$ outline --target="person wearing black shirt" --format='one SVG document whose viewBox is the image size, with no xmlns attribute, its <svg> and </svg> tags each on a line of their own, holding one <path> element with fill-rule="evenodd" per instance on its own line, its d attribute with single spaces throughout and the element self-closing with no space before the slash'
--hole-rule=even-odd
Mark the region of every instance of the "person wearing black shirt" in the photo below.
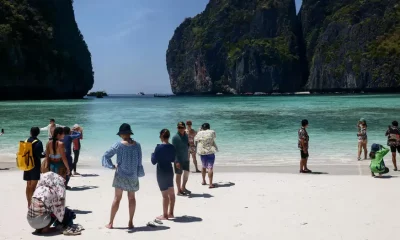
<svg viewBox="0 0 400 240">
<path fill-rule="evenodd" d="M 45 156 L 43 153 L 43 146 L 42 142 L 36 137 L 40 134 L 40 129 L 37 127 L 32 127 L 30 131 L 31 136 L 28 140 L 28 142 L 34 142 L 32 146 L 33 155 L 35 166 L 32 170 L 28 171 L 24 171 L 23 178 L 23 180 L 27 181 L 26 192 L 26 197 L 28 202 L 28 206 L 30 206 L 31 200 L 37 184 L 40 179 L 41 170 L 41 158 L 44 158 Z"/>
</svg>

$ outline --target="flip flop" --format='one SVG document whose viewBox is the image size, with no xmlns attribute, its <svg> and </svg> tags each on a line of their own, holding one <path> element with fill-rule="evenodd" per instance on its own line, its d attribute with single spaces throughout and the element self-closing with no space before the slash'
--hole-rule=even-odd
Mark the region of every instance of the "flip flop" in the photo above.
<svg viewBox="0 0 400 240">
<path fill-rule="evenodd" d="M 218 187 L 214 184 L 213 183 L 210 187 L 209 185 L 209 189 L 212 189 Z"/>
<path fill-rule="evenodd" d="M 155 219 L 154 222 L 158 224 L 163 225 L 163 222 L 161 220 L 157 219 Z"/>
<path fill-rule="evenodd" d="M 151 221 L 147 223 L 147 226 L 152 227 L 157 227 L 157 225 L 153 222 Z"/>
<path fill-rule="evenodd" d="M 180 196 L 187 196 L 187 194 L 185 192 L 179 191 L 177 195 Z"/>
<path fill-rule="evenodd" d="M 200 183 L 203 185 L 207 185 L 207 183 L 205 181 L 204 183 Z"/>
<path fill-rule="evenodd" d="M 187 189 L 184 190 L 186 191 L 182 191 L 186 194 L 189 194 L 190 196 L 191 192 L 191 191 Z"/>
</svg>

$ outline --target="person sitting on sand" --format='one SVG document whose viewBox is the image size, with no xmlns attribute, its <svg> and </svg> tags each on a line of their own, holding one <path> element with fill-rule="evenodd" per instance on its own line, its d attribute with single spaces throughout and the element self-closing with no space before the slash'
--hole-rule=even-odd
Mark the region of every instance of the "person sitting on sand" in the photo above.
<svg viewBox="0 0 400 240">
<path fill-rule="evenodd" d="M 73 169 L 74 175 L 80 175 L 77 171 L 77 165 L 79 158 L 81 148 L 81 144 L 80 140 L 84 139 L 83 138 L 83 128 L 81 127 L 77 124 L 75 124 L 72 129 L 73 132 L 78 132 L 81 134 L 80 138 L 74 139 L 73 142 L 73 148 L 74 156 Z"/>
<path fill-rule="evenodd" d="M 166 220 L 170 218 L 174 218 L 174 214 L 175 196 L 173 180 L 174 174 L 173 169 L 171 163 L 175 163 L 175 149 L 173 145 L 169 143 L 170 133 L 168 129 L 163 129 L 160 133 L 160 139 L 163 144 L 157 144 L 153 154 L 152 153 L 151 161 L 153 165 L 157 165 L 157 180 L 163 199 L 163 215 L 156 218 L 159 220 Z M 169 206 L 169 211 L 167 210 Z"/>
<path fill-rule="evenodd" d="M 198 168 L 196 156 L 196 147 L 194 143 L 194 137 L 196 136 L 197 132 L 193 129 L 192 128 L 192 121 L 188 120 L 186 123 L 186 134 L 188 135 L 189 145 L 189 156 L 188 158 L 190 162 L 190 156 L 192 156 L 194 167 L 195 165 L 195 169 L 196 173 L 200 173 L 201 172 Z"/>
<path fill-rule="evenodd" d="M 371 147 L 370 157 L 371 159 L 370 167 L 372 176 L 375 177 L 375 173 L 378 173 L 379 175 L 380 176 L 389 172 L 389 170 L 385 165 L 383 158 L 390 150 L 386 148 L 381 145 L 373 143 Z"/>
<path fill-rule="evenodd" d="M 177 127 L 178 131 L 171 141 L 176 150 L 175 171 L 176 176 L 177 194 L 179 196 L 186 196 L 192 193 L 186 187 L 188 181 L 190 168 L 190 162 L 188 158 L 189 156 L 189 142 L 187 134 L 185 132 L 186 127 L 184 122 L 178 122 Z M 183 174 L 183 184 L 182 181 L 182 172 Z"/>
<path fill-rule="evenodd" d="M 215 160 L 215 153 L 219 150 L 215 142 L 216 136 L 215 131 L 210 130 L 210 124 L 205 122 L 202 126 L 202 130 L 198 132 L 198 133 L 194 139 L 195 143 L 197 146 L 197 154 L 201 155 L 202 167 L 202 185 L 206 185 L 206 179 L 205 181 L 206 172 L 208 169 L 209 184 L 209 188 L 215 188 L 215 185 L 213 183 L 213 172 L 214 174 L 213 168 Z"/>
<path fill-rule="evenodd" d="M 115 188 L 115 194 L 111 209 L 110 220 L 106 227 L 107 228 L 112 229 L 114 219 L 119 207 L 123 192 L 124 191 L 128 191 L 129 211 L 129 217 L 128 228 L 130 229 L 134 228 L 133 221 L 136 205 L 135 192 L 139 191 L 139 177 L 143 177 L 145 175 L 142 163 L 142 152 L 140 144 L 132 139 L 131 136 L 133 133 L 129 124 L 124 123 L 120 126 L 118 134 L 122 140 L 114 144 L 104 155 L 102 159 L 102 165 L 105 167 L 116 170 L 112 186 Z M 116 153 L 117 157 L 117 166 L 114 165 L 111 159 Z"/>
<path fill-rule="evenodd" d="M 26 197 L 28 202 L 28 206 L 30 206 L 30 202 L 32 198 L 32 196 L 36 188 L 37 184 L 40 179 L 41 169 L 41 158 L 44 158 L 45 156 L 43 153 L 43 145 L 41 141 L 37 138 L 40 133 L 40 129 L 37 127 L 32 127 L 30 131 L 30 135 L 31 137 L 27 139 L 27 142 L 31 142 L 32 144 L 32 153 L 34 161 L 34 168 L 28 171 L 24 171 L 23 178 L 27 182 L 26 191 Z"/>
<path fill-rule="evenodd" d="M 72 147 L 72 141 L 81 137 L 81 133 L 79 132 L 71 132 L 70 128 L 68 127 L 64 127 L 63 129 L 64 133 L 64 137 L 62 140 L 62 141 L 64 144 L 65 150 L 65 154 L 67 158 L 69 169 L 72 170 L 73 168 L 73 162 L 71 153 Z M 68 185 L 70 178 L 70 174 L 69 176 L 68 174 L 66 183 L 67 185 L 67 189 L 72 189 Z"/>
<path fill-rule="evenodd" d="M 385 134 L 388 138 L 387 145 L 390 147 L 392 155 L 392 160 L 394 167 L 394 171 L 395 171 L 399 170 L 397 169 L 396 150 L 400 153 L 400 131 L 398 128 L 398 122 L 393 120 L 392 125 L 393 126 L 389 126 L 388 129 Z"/>
<path fill-rule="evenodd" d="M 50 119 L 50 121 L 49 125 L 40 129 L 42 131 L 47 131 L 48 133 L 48 139 L 51 140 L 53 135 L 53 133 L 55 129 L 55 128 L 59 127 L 63 128 L 65 126 L 60 125 L 55 123 L 55 119 Z"/>
<path fill-rule="evenodd" d="M 58 174 L 64 178 L 65 180 L 68 178 L 66 177 L 70 175 L 70 170 L 67 158 L 65 152 L 65 146 L 63 142 L 62 141 L 64 137 L 64 131 L 62 127 L 56 127 L 54 130 L 52 139 L 47 143 L 46 148 L 46 157 L 45 161 L 47 161 L 49 168 L 50 171 Z"/>
<path fill-rule="evenodd" d="M 363 149 L 364 151 L 364 158 L 366 161 L 368 153 L 367 146 L 368 141 L 367 136 L 367 125 L 365 119 L 361 118 L 359 121 L 357 137 L 358 137 L 358 161 L 362 160 L 361 159 L 361 154 Z"/>
<path fill-rule="evenodd" d="M 308 159 L 309 155 L 308 148 L 309 150 L 309 137 L 308 133 L 306 129 L 307 128 L 309 124 L 308 120 L 304 119 L 301 123 L 301 127 L 298 131 L 298 147 L 300 150 L 301 157 L 300 164 L 300 173 L 311 173 L 312 171 L 308 169 L 307 164 Z"/>
</svg>

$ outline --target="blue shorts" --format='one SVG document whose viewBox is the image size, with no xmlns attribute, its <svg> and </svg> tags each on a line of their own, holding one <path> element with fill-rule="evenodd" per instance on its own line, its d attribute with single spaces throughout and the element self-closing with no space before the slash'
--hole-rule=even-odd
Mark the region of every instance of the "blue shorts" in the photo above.
<svg viewBox="0 0 400 240">
<path fill-rule="evenodd" d="M 212 154 L 208 155 L 201 155 L 202 166 L 203 168 L 212 169 L 214 165 L 215 159 L 215 154 Z"/>
</svg>

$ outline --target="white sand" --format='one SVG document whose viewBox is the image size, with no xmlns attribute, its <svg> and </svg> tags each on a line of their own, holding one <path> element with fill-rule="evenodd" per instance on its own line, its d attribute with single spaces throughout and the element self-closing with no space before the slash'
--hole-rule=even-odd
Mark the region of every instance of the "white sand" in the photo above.
<svg viewBox="0 0 400 240">
<path fill-rule="evenodd" d="M 112 182 L 113 170 L 82 169 L 82 173 L 90 174 L 97 173 L 99 177 L 79 177 L 71 179 L 71 186 L 97 186 L 98 188 L 67 192 L 67 205 L 74 209 L 91 212 L 84 214 L 78 214 L 75 222 L 83 225 L 87 229 L 75 239 L 225 239 L 312 239 L 330 240 L 347 239 L 351 240 L 380 239 L 396 239 L 400 223 L 397 216 L 398 210 L 397 204 L 400 198 L 399 184 L 400 178 L 376 179 L 366 176 L 342 176 L 250 173 L 215 173 L 216 182 L 234 182 L 234 186 L 209 190 L 208 188 L 200 185 L 200 175 L 192 173 L 188 187 L 197 195 L 193 198 L 177 197 L 175 216 L 189 215 L 194 222 L 183 223 L 168 221 L 164 223 L 164 227 L 152 228 L 144 227 L 148 221 L 161 214 L 161 198 L 154 172 L 141 179 L 141 188 L 137 195 L 137 206 L 134 222 L 137 229 L 135 233 L 124 229 L 109 230 L 103 227 L 108 221 L 113 194 Z M 37 239 L 26 220 L 25 183 L 22 179 L 22 171 L 0 171 L 1 212 L 0 217 L 0 239 Z M 113 225 L 123 228 L 128 224 L 128 204 L 125 195 Z M 47 239 L 67 239 L 72 238 L 58 234 Z M 206 199 L 203 195 L 207 197 L 208 193 L 213 196 Z"/>
</svg>

